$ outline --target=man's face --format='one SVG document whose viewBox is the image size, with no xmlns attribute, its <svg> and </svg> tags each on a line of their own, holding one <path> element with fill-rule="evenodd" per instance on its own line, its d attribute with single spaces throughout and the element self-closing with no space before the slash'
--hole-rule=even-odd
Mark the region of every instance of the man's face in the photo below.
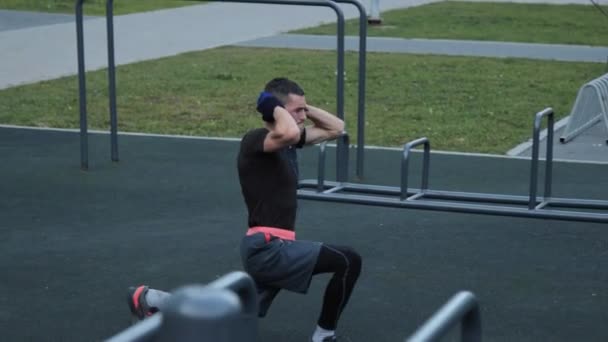
<svg viewBox="0 0 608 342">
<path fill-rule="evenodd" d="M 302 96 L 293 94 L 289 94 L 286 101 L 285 105 L 285 109 L 290 113 L 298 125 L 298 126 L 302 127 L 307 118 L 307 106 L 305 96 Z"/>
</svg>

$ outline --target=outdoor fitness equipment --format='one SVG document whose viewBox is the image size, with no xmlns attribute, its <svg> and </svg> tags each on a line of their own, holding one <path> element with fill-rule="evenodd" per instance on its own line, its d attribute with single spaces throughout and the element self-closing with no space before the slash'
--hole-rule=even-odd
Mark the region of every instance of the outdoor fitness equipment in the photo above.
<svg viewBox="0 0 608 342">
<path fill-rule="evenodd" d="M 344 16 L 342 10 L 334 2 L 349 3 L 356 6 L 360 14 L 359 39 L 359 72 L 358 95 L 358 115 L 357 176 L 363 178 L 364 153 L 365 98 L 367 15 L 364 6 L 357 0 L 337 0 L 333 1 L 323 0 L 216 0 L 225 2 L 311 6 L 332 8 L 337 16 L 337 112 L 337 116 L 344 120 Z M 83 19 L 82 7 L 85 0 L 76 0 L 75 8 L 77 39 L 79 94 L 81 170 L 88 170 L 88 160 L 87 107 L 85 69 Z M 106 0 L 106 11 L 108 58 L 109 101 L 110 115 L 111 160 L 115 162 L 119 161 L 118 150 L 116 94 L 113 12 L 113 0 Z M 339 161 L 349 148 L 339 141 L 336 157 Z M 341 161 L 337 166 L 336 174 L 344 173 L 339 168 L 347 164 Z"/>
<path fill-rule="evenodd" d="M 257 340 L 258 331 L 257 320 L 258 304 L 255 284 L 252 278 L 244 272 L 234 271 L 205 286 L 201 285 L 192 285 L 183 287 L 175 291 L 169 299 L 163 310 L 110 338 L 106 342 L 192 342 L 201 340 L 219 342 L 253 342 Z"/>
<path fill-rule="evenodd" d="M 608 223 L 608 201 L 583 199 L 558 198 L 552 197 L 553 134 L 554 114 L 552 108 L 547 108 L 535 115 L 533 131 L 533 150 L 531 160 L 529 195 L 525 196 L 430 190 L 429 186 L 430 142 L 427 138 L 420 138 L 404 145 L 401 166 L 401 182 L 400 187 L 381 186 L 347 182 L 348 165 L 338 168 L 344 172 L 339 174 L 335 182 L 325 181 L 324 171 L 326 143 L 320 145 L 318 175 L 317 179 L 299 181 L 298 198 L 305 199 L 382 206 L 386 207 L 407 208 L 524 217 Z M 412 189 L 408 187 L 408 173 L 411 150 L 420 145 L 424 146 L 422 173 L 422 184 L 420 189 Z M 537 196 L 538 169 L 541 123 L 545 117 L 548 121 L 545 172 L 544 197 Z M 579 211 L 551 209 L 551 207 L 583 209 L 591 209 L 588 211 Z M 348 163 L 348 158 L 346 154 L 341 160 Z M 347 144 L 348 136 L 343 137 Z"/>
</svg>

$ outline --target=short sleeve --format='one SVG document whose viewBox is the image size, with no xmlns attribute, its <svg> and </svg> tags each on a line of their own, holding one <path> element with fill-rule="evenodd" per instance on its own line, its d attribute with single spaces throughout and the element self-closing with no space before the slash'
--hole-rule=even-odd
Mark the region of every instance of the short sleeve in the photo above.
<svg viewBox="0 0 608 342">
<path fill-rule="evenodd" d="M 241 143 L 243 147 L 245 153 L 249 154 L 256 153 L 264 153 L 264 141 L 266 137 L 269 132 L 266 128 L 259 128 L 261 129 L 256 129 L 248 132 L 243 138 Z"/>
</svg>

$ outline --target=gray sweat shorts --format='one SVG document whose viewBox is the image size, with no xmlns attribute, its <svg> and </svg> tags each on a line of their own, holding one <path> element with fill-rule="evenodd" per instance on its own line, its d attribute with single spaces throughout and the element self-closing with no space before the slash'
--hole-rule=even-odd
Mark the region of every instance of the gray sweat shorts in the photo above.
<svg viewBox="0 0 608 342">
<path fill-rule="evenodd" d="M 267 288 L 284 289 L 299 293 L 306 293 L 310 285 L 312 274 L 318 258 L 321 246 L 320 242 L 292 240 L 284 240 L 271 236 L 270 241 L 266 241 L 265 233 L 257 233 L 243 237 L 240 248 L 242 261 L 244 269 L 255 281 L 259 288 Z"/>
</svg>

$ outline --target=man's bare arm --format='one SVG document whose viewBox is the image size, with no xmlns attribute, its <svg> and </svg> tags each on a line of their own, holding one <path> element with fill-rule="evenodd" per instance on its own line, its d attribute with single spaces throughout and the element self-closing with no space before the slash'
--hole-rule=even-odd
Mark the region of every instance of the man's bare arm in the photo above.
<svg viewBox="0 0 608 342">
<path fill-rule="evenodd" d="M 271 130 L 264 141 L 264 152 L 273 152 L 279 150 L 284 147 L 296 144 L 300 138 L 300 130 L 290 113 L 282 107 L 277 106 L 274 110 L 274 122 L 267 125 L 267 129 Z"/>
<path fill-rule="evenodd" d="M 336 116 L 322 109 L 309 105 L 307 105 L 308 110 L 307 117 L 314 124 L 311 126 L 306 126 L 306 144 L 316 144 L 328 140 L 336 139 L 344 130 L 344 122 Z"/>
</svg>

